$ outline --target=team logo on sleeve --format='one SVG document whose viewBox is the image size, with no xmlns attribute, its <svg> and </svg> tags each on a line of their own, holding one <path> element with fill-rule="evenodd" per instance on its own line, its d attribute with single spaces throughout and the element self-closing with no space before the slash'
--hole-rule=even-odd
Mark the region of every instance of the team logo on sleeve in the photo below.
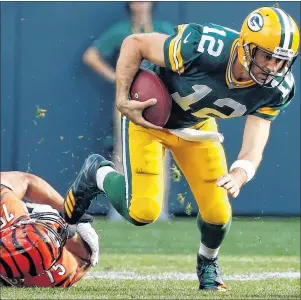
<svg viewBox="0 0 301 300">
<path fill-rule="evenodd" d="M 249 29 L 255 32 L 260 31 L 263 27 L 263 25 L 264 21 L 262 16 L 258 13 L 253 13 L 249 18 L 247 22 Z"/>
</svg>

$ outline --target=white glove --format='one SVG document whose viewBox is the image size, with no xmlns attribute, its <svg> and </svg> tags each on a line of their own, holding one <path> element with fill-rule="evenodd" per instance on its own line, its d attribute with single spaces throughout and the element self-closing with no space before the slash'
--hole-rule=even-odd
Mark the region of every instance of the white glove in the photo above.
<svg viewBox="0 0 301 300">
<path fill-rule="evenodd" d="M 92 254 L 90 258 L 90 261 L 92 266 L 96 266 L 98 264 L 99 260 L 99 239 L 97 234 L 93 228 L 92 227 L 90 223 L 81 223 L 77 224 L 77 232 L 81 237 L 89 246 L 91 250 Z"/>
</svg>

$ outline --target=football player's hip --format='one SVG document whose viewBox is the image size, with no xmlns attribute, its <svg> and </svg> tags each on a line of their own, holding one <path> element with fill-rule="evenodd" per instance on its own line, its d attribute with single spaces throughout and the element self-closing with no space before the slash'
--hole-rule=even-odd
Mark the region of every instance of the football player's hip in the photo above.
<svg viewBox="0 0 301 300">
<path fill-rule="evenodd" d="M 140 140 L 140 141 L 144 140 L 148 143 L 153 142 L 158 142 L 162 144 L 168 148 L 175 146 L 179 144 L 179 138 L 168 130 L 164 128 L 161 130 L 157 130 L 145 128 L 134 124 L 134 123 L 127 121 L 128 122 L 123 124 L 123 133 L 127 137 L 122 141 L 127 142 L 127 138 L 132 139 Z M 203 131 L 218 132 L 218 128 L 216 122 L 214 118 L 209 118 L 205 120 L 188 128 Z"/>
</svg>

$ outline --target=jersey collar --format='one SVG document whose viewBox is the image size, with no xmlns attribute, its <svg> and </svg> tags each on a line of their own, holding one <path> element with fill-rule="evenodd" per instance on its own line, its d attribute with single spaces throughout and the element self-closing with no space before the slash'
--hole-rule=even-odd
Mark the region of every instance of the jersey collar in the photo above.
<svg viewBox="0 0 301 300">
<path fill-rule="evenodd" d="M 138 33 L 149 33 L 153 32 L 153 26 L 150 22 L 150 24 L 146 24 L 145 26 L 138 27 L 140 26 L 132 26 L 132 32 L 133 34 Z"/>
<path fill-rule="evenodd" d="M 233 64 L 237 56 L 238 40 L 237 38 L 233 43 L 231 49 L 228 63 L 226 71 L 226 76 L 225 74 L 226 82 L 227 84 L 230 89 L 237 88 L 246 88 L 256 84 L 253 80 L 246 81 L 240 82 L 235 79 L 232 72 Z"/>
</svg>

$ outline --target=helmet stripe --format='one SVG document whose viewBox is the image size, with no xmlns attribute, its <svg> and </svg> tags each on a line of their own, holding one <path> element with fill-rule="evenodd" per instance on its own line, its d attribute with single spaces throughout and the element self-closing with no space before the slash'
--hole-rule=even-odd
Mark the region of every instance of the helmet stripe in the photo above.
<svg viewBox="0 0 301 300">
<path fill-rule="evenodd" d="M 293 42 L 294 34 L 293 36 L 294 29 L 294 25 L 292 21 L 292 19 L 289 15 L 288 17 L 290 28 L 290 42 L 288 48 L 291 49 Z"/>
<path fill-rule="evenodd" d="M 39 247 L 36 246 L 31 240 L 28 234 L 27 233 L 27 227 L 22 227 L 22 229 L 24 236 L 33 247 L 34 248 L 36 249 L 40 257 L 40 260 L 42 265 L 42 269 L 45 270 L 46 270 L 43 257 L 39 248 Z M 34 225 L 33 224 L 29 224 L 30 228 L 31 226 L 33 230 L 34 229 Z"/>
<path fill-rule="evenodd" d="M 12 239 L 14 247 L 15 247 L 16 253 L 17 254 L 19 253 L 24 256 L 24 257 L 27 261 L 29 266 L 29 271 L 28 271 L 31 276 L 37 276 L 38 274 L 35 264 L 32 257 L 31 256 L 25 248 L 23 248 L 17 237 L 17 232 L 21 231 L 20 227 L 16 227 L 18 228 L 15 228 L 12 234 Z M 24 267 L 23 265 L 22 267 Z"/>
<path fill-rule="evenodd" d="M 279 45 L 279 47 L 283 48 L 285 36 L 284 31 L 284 23 L 283 19 L 281 15 L 276 9 L 277 8 L 271 7 L 272 11 L 273 9 L 274 11 L 277 15 L 280 23 L 281 33 L 281 37 Z"/>
<path fill-rule="evenodd" d="M 44 236 L 45 234 L 40 232 L 37 228 L 38 227 L 34 226 L 33 229 L 36 234 L 43 240 L 47 247 L 51 256 L 52 260 L 52 261 L 56 261 L 53 251 L 52 247 L 45 236 Z"/>
<path fill-rule="evenodd" d="M 281 26 L 281 36 L 280 47 L 285 49 L 289 49 L 292 43 L 293 32 L 290 20 L 287 14 L 282 11 L 282 10 L 277 8 L 273 8 L 273 10 L 277 13 Z"/>
</svg>

